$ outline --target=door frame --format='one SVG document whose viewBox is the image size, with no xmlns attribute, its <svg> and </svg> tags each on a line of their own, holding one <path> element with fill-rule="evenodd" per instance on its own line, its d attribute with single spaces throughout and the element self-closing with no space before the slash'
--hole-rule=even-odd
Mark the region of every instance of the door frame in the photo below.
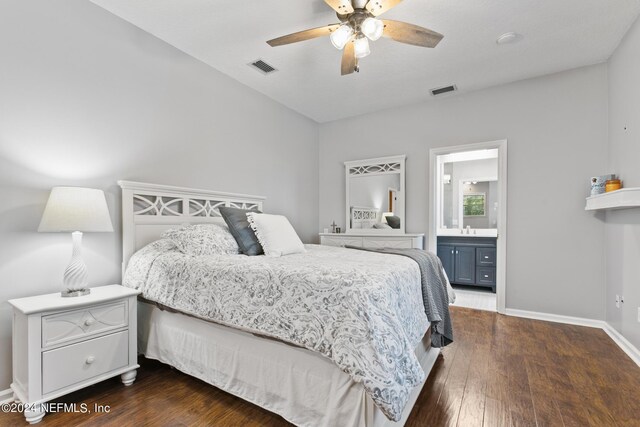
<svg viewBox="0 0 640 427">
<path fill-rule="evenodd" d="M 438 190 L 441 186 L 440 172 L 437 161 L 437 156 L 460 152 L 487 149 L 498 149 L 498 197 L 497 246 L 496 259 L 497 263 L 496 276 L 496 286 L 497 308 L 498 313 L 505 314 L 506 306 L 507 236 L 507 161 L 508 155 L 507 151 L 508 142 L 506 139 L 493 141 L 429 149 L 429 209 L 428 250 L 437 254 L 437 212 L 441 211 L 441 204 L 437 194 Z"/>
</svg>

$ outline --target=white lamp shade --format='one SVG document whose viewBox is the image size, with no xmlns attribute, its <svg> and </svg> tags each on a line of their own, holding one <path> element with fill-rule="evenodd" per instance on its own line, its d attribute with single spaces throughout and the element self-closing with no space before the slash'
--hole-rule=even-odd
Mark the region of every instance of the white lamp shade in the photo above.
<svg viewBox="0 0 640 427">
<path fill-rule="evenodd" d="M 363 58 L 367 56 L 371 53 L 368 40 L 366 37 L 361 37 L 357 39 L 356 38 L 354 49 L 356 58 Z"/>
<path fill-rule="evenodd" d="M 365 19 L 361 25 L 361 30 L 363 34 L 371 40 L 374 41 L 378 40 L 383 34 L 384 30 L 384 23 L 377 19 L 370 17 Z"/>
<path fill-rule="evenodd" d="M 342 50 L 350 39 L 353 34 L 353 30 L 348 24 L 342 24 L 338 29 L 331 33 L 330 37 L 331 43 L 332 41 L 333 46 L 340 50 Z"/>
<path fill-rule="evenodd" d="M 105 197 L 103 190 L 75 187 L 53 187 L 51 192 L 38 229 L 39 232 L 112 232 L 113 229 Z"/>
</svg>

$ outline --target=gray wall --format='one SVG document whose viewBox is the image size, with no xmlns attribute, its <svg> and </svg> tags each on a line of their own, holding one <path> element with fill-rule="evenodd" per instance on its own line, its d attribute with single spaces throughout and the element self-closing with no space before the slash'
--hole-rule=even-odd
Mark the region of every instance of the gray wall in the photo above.
<svg viewBox="0 0 640 427">
<path fill-rule="evenodd" d="M 0 3 L 0 191 L 0 377 L 0 391 L 9 387 L 11 375 L 11 311 L 6 299 L 59 291 L 62 273 L 71 255 L 70 235 L 62 234 L 41 234 L 35 233 L 51 186 L 60 185 L 88 186 L 105 189 L 116 233 L 85 235 L 84 248 L 92 286 L 119 282 L 121 255 L 119 189 L 115 186 L 118 178 L 267 196 L 265 210 L 288 215 L 304 241 L 315 241 L 318 221 L 318 131 L 317 124 L 246 87 L 87 1 L 5 0 Z"/>
<path fill-rule="evenodd" d="M 637 21 L 609 61 L 609 152 L 610 166 L 607 172 L 615 173 L 622 179 L 625 187 L 640 187 L 640 21 Z M 638 312 L 640 305 L 640 208 L 620 211 L 611 211 L 606 213 L 606 246 L 607 250 L 606 269 L 606 307 L 607 321 L 627 338 L 636 348 L 640 348 L 640 325 L 638 321 Z M 625 302 L 621 309 L 615 308 L 615 294 L 624 296 Z"/>
<path fill-rule="evenodd" d="M 407 232 L 426 232 L 428 227 L 428 156 L 430 148 L 508 138 L 508 230 L 507 307 L 604 320 L 603 290 L 604 274 L 603 255 L 604 223 L 583 210 L 589 187 L 589 177 L 606 168 L 607 146 L 607 65 L 601 64 L 458 96 L 324 124 L 320 126 L 320 213 L 318 229 L 326 228 L 334 219 L 343 226 L 344 180 L 343 161 L 407 153 L 406 218 Z"/>
</svg>

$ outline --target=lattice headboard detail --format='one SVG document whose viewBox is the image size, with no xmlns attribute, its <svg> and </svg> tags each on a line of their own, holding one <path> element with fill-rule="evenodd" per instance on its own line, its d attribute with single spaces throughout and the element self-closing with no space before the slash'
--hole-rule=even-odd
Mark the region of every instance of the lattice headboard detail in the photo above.
<svg viewBox="0 0 640 427">
<path fill-rule="evenodd" d="M 223 206 L 247 209 L 256 208 L 262 210 L 265 197 L 211 191 L 127 181 L 118 181 L 122 191 L 123 251 L 123 272 L 131 255 L 148 243 L 158 239 L 165 230 L 186 224 L 207 223 L 224 223 L 218 209 Z"/>
<path fill-rule="evenodd" d="M 350 210 L 351 210 L 351 228 L 356 229 L 367 229 L 372 228 L 374 224 L 380 222 L 380 217 L 381 213 L 379 209 L 374 208 L 362 207 L 358 207 L 352 206 Z"/>
</svg>

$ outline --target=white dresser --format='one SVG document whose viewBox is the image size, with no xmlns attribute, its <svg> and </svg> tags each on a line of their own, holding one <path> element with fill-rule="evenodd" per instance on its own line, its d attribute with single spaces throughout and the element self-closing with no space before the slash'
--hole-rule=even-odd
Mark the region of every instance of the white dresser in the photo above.
<svg viewBox="0 0 640 427">
<path fill-rule="evenodd" d="M 85 296 L 64 298 L 58 293 L 10 300 L 13 309 L 13 380 L 11 387 L 17 399 L 26 406 L 24 414 L 27 421 L 32 424 L 40 421 L 46 412 L 46 402 L 79 389 L 120 374 L 124 385 L 131 385 L 136 378 L 137 360 L 136 298 L 139 291 L 118 285 L 91 288 L 91 293 Z"/>
<path fill-rule="evenodd" d="M 339 246 L 352 246 L 368 248 L 409 248 L 424 249 L 424 234 L 414 234 L 410 233 L 400 234 L 379 234 L 365 233 L 361 234 L 353 233 L 346 234 L 326 233 L 320 233 L 320 242 L 322 245 Z"/>
</svg>

